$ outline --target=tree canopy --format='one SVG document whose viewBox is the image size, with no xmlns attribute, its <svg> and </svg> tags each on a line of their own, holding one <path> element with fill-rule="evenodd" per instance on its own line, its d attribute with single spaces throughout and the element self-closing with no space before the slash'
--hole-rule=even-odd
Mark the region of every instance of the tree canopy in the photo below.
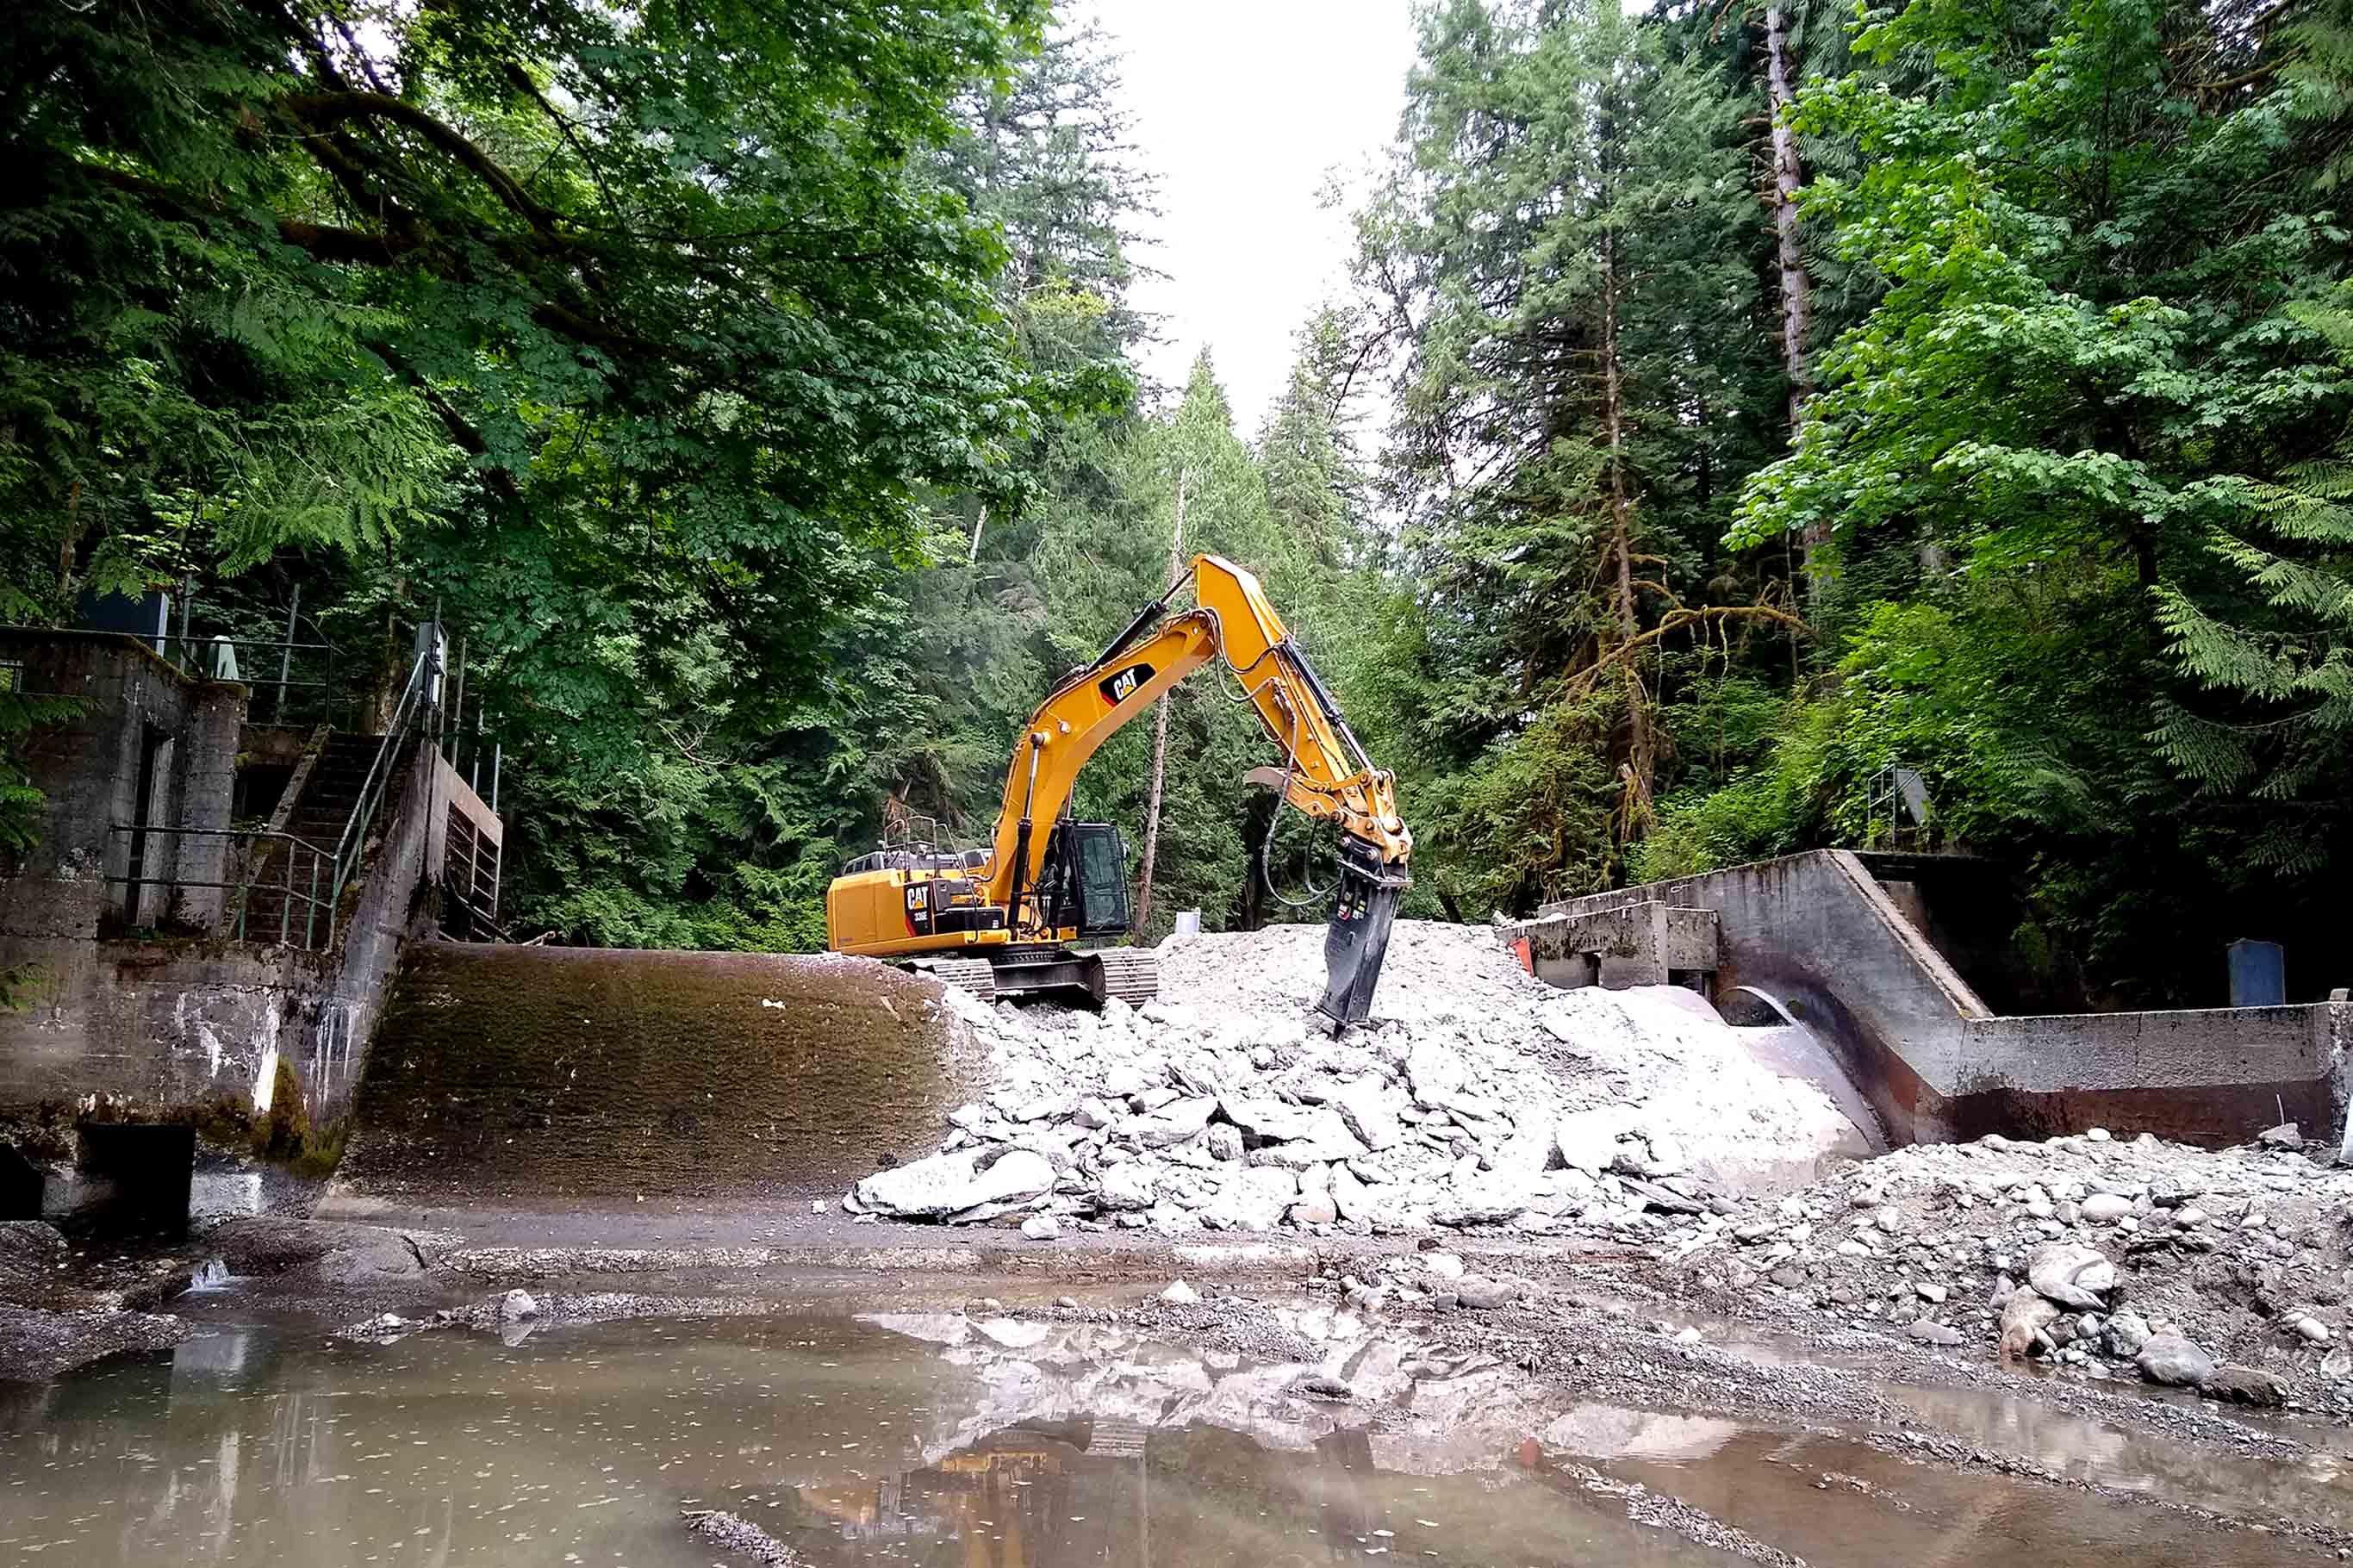
<svg viewBox="0 0 2353 1568">
<path fill-rule="evenodd" d="M 0 584 L 8 619 L 62 619 L 86 589 L 192 587 L 200 633 L 281 626 L 291 597 L 378 694 L 413 622 L 438 612 L 465 645 L 474 721 L 505 748 L 512 920 L 570 942 L 812 949 L 833 868 L 913 816 L 977 841 L 1031 704 L 1167 584 L 1170 548 L 1222 552 L 1258 572 L 1398 792 L 1418 841 L 1411 912 L 1473 921 L 1592 889 L 1875 836 L 1870 781 L 1897 765 L 1928 781 L 1934 841 L 2011 865 L 2027 910 L 2011 944 L 2059 993 L 2146 1004 L 2214 1000 L 2221 942 L 2326 918 L 2353 852 L 2353 28 L 2320 0 L 1915 0 L 1898 7 L 1681 0 L 1632 16 L 1612 0 L 1440 0 L 1425 7 L 1398 136 L 1356 222 L 1350 276 L 1299 325 L 1293 370 L 1271 408 L 1237 410 L 1206 349 L 1175 387 L 1142 370 L 1155 328 L 1133 298 L 1155 194 L 1106 38 L 1029 0 L 164 0 L 10 13 L 0 121 L 20 193 L 0 217 Z M 1328 846 L 1244 779 L 1262 740 L 1208 675 L 1171 696 L 1149 940 L 1194 906 L 1212 927 L 1314 915 Z M 1097 755 L 1075 804 L 1146 837 L 1151 726 L 1134 726 Z M 0 844 L 32 831 L 37 802 L 0 763 Z M 29 697 L 0 690 L 0 741 L 45 720 Z"/>
</svg>

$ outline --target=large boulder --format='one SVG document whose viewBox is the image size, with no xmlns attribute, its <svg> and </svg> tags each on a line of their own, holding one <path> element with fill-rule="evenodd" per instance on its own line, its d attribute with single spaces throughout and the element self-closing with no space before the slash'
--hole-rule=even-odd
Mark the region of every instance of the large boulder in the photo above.
<svg viewBox="0 0 2353 1568">
<path fill-rule="evenodd" d="M 2005 1302 L 2000 1318 L 2000 1348 L 2004 1356 L 2016 1357 L 2027 1355 L 2060 1313 L 2059 1307 L 2031 1289 L 2021 1289 L 2012 1291 Z"/>
<path fill-rule="evenodd" d="M 2194 1387 L 2205 1384 L 2216 1373 L 2215 1363 L 2201 1349 L 2179 1334 L 2154 1334 L 2141 1347 L 2135 1359 L 2144 1375 L 2151 1381 L 2169 1386 Z"/>
<path fill-rule="evenodd" d="M 64 1237 L 52 1225 L 37 1220 L 0 1221 L 0 1287 L 46 1285 L 68 1259 L 68 1247 Z"/>
<path fill-rule="evenodd" d="M 155 1352 L 174 1346 L 188 1335 L 187 1326 L 175 1316 L 123 1310 L 58 1311 L 0 1305 L 0 1364 L 10 1380 L 41 1383 L 81 1366 L 121 1354 Z"/>
<path fill-rule="evenodd" d="M 329 1285 L 361 1285 L 422 1275 L 444 1253 L 462 1244 L 462 1237 L 449 1234 L 393 1228 L 356 1223 L 252 1216 L 231 1219 L 206 1232 L 204 1238 L 231 1275 L 306 1277 Z"/>
<path fill-rule="evenodd" d="M 2252 1405 L 2276 1406 L 2285 1403 L 2288 1390 L 2284 1383 L 2274 1374 L 2264 1370 L 2234 1363 L 2216 1365 L 2199 1384 L 2200 1392 L 2207 1396 Z"/>
</svg>

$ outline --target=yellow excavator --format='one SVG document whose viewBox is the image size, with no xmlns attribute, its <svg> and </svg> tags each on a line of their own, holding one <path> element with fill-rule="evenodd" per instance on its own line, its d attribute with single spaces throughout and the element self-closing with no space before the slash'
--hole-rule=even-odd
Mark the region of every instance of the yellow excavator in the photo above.
<svg viewBox="0 0 2353 1568">
<path fill-rule="evenodd" d="M 1115 825 L 1067 820 L 1071 793 L 1080 769 L 1112 734 L 1200 668 L 1222 657 L 1282 758 L 1282 766 L 1250 773 L 1310 817 L 1335 820 L 1341 836 L 1335 906 L 1325 937 L 1327 987 L 1317 1009 L 1338 1025 L 1366 1020 L 1407 874 L 1412 837 L 1397 812 L 1393 774 L 1374 768 L 1321 680 L 1293 641 L 1253 574 L 1216 555 L 1201 554 L 1164 597 L 1145 607 L 1095 660 L 1064 677 L 1037 708 L 1014 752 L 994 830 L 987 848 L 959 849 L 911 835 L 849 862 L 828 889 L 828 948 L 890 960 L 986 997 L 1052 993 L 1141 1003 L 1157 994 L 1157 953 L 1147 948 L 1077 949 L 1078 942 L 1114 939 L 1130 930 L 1124 843 Z M 1195 607 L 1170 615 L 1170 604 L 1189 582 Z"/>
</svg>

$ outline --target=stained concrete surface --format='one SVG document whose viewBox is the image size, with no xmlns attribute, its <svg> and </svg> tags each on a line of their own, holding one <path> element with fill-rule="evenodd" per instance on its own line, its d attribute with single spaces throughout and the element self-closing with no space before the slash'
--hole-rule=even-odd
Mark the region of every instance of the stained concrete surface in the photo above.
<svg viewBox="0 0 2353 1568">
<path fill-rule="evenodd" d="M 547 1205 L 672 1197 L 837 1194 L 851 1179 L 934 1143 L 939 1122 L 981 1069 L 940 1005 L 938 984 L 873 962 L 829 956 L 665 952 L 431 942 L 414 948 L 388 1006 L 356 1108 L 356 1130 L 337 1182 L 339 1201 L 430 1194 L 439 1202 Z"/>
</svg>

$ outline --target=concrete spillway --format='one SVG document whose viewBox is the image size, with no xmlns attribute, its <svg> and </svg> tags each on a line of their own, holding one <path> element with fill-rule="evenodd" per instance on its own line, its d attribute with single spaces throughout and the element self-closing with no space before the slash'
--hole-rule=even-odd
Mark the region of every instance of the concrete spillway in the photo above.
<svg viewBox="0 0 2353 1568">
<path fill-rule="evenodd" d="M 2212 1144 L 2244 1141 L 2279 1120 L 2297 1121 L 2308 1133 L 2344 1126 L 2346 1051 L 2353 1045 L 2353 1003 L 2094 1014 L 2024 964 L 2009 939 L 2021 917 L 2000 868 L 1967 857 L 1823 850 L 1564 901 L 1505 932 L 1537 975 L 1560 985 L 1697 979 L 1717 998 L 1754 986 L 1828 1046 L 1895 1143 L 1939 1142 L 1997 1131 L 2041 1136 L 2101 1126 Z"/>
<path fill-rule="evenodd" d="M 388 1004 L 356 1103 L 353 1140 L 338 1181 L 353 1194 L 459 1203 L 631 1201 L 637 1196 L 755 1197 L 838 1194 L 850 1180 L 929 1146 L 975 1068 L 929 982 L 871 962 L 835 957 L 515 947 L 433 942 L 414 949 Z"/>
</svg>

